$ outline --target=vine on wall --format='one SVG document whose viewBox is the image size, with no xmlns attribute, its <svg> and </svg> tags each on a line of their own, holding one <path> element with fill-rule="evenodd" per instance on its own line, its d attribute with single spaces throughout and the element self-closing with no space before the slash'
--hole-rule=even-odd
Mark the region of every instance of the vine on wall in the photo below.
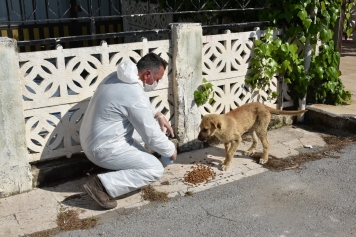
<svg viewBox="0 0 356 237">
<path fill-rule="evenodd" d="M 341 72 L 338 68 L 340 61 L 340 54 L 335 48 L 335 44 L 333 40 L 334 28 L 341 15 L 342 0 L 333 1 L 329 0 L 320 1 L 304 0 L 290 0 L 284 1 L 272 0 L 271 3 L 274 8 L 264 12 L 261 20 L 270 20 L 275 24 L 276 28 L 282 26 L 285 30 L 285 35 L 281 38 L 273 38 L 272 29 L 268 28 L 265 37 L 261 40 L 255 40 L 255 44 L 254 48 L 255 58 L 251 60 L 251 72 L 245 81 L 255 87 L 264 89 L 271 97 L 276 98 L 279 94 L 269 90 L 270 80 L 276 73 L 284 78 L 284 82 L 289 83 L 290 93 L 293 99 L 303 98 L 307 93 L 307 103 L 322 103 L 335 104 L 346 103 L 351 100 L 351 95 L 349 91 L 346 91 L 340 79 Z M 314 45 L 309 70 L 305 70 L 304 63 L 304 54 L 297 55 L 298 46 L 295 44 L 289 44 L 288 40 L 298 38 L 302 43 Z M 346 11 L 350 12 L 351 7 L 356 4 L 356 0 L 346 5 Z M 319 49 L 319 54 L 316 54 L 316 44 L 319 39 L 322 43 Z M 351 29 L 346 29 L 347 34 L 350 35 L 352 31 Z M 351 18 L 347 14 L 345 20 Z"/>
</svg>

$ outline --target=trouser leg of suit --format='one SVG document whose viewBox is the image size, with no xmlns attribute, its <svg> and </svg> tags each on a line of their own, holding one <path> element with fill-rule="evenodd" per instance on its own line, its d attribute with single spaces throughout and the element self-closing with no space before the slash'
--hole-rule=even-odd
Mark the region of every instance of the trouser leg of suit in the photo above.
<svg viewBox="0 0 356 237">
<path fill-rule="evenodd" d="M 92 162 L 99 166 L 104 168 L 118 171 L 109 172 L 104 174 L 99 174 L 98 176 L 109 195 L 114 198 L 135 190 L 155 181 L 157 181 L 163 174 L 164 169 L 160 161 L 143 147 L 136 141 L 132 145 L 128 145 L 112 151 L 104 151 L 94 157 L 88 157 Z"/>
</svg>

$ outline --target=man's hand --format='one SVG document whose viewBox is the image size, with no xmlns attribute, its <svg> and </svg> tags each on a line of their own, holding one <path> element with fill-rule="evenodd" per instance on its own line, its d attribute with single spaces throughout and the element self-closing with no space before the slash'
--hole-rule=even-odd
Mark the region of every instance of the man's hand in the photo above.
<svg viewBox="0 0 356 237">
<path fill-rule="evenodd" d="M 156 121 L 157 120 L 162 131 L 166 133 L 166 135 L 173 137 L 174 137 L 174 133 L 172 128 L 169 123 L 166 119 L 165 116 L 158 112 L 155 116 Z"/>
<path fill-rule="evenodd" d="M 172 161 L 175 161 L 177 157 L 177 150 L 176 148 L 173 154 L 170 158 Z"/>
</svg>

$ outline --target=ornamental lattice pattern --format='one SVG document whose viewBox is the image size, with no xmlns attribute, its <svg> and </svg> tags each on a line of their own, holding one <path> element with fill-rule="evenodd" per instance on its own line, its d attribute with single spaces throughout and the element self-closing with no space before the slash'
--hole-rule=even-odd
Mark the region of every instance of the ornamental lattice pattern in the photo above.
<svg viewBox="0 0 356 237">
<path fill-rule="evenodd" d="M 102 46 L 72 49 L 64 49 L 59 46 L 57 50 L 26 53 L 19 54 L 24 110 L 26 126 L 26 136 L 30 162 L 64 156 L 70 157 L 81 150 L 79 138 L 79 128 L 89 100 L 100 82 L 109 74 L 116 71 L 118 64 L 126 60 L 131 60 L 136 63 L 142 56 L 151 51 L 156 53 L 169 62 L 168 69 L 156 90 L 148 94 L 154 107 L 161 112 L 173 123 L 174 115 L 171 82 L 171 49 L 168 41 L 155 41 L 149 42 L 145 39 L 143 42 L 118 45 L 108 45 L 103 41 Z"/>
<path fill-rule="evenodd" d="M 217 35 L 208 35 L 203 37 L 203 77 L 212 83 L 214 87 L 214 100 L 212 104 L 207 103 L 199 108 L 202 115 L 209 113 L 226 113 L 248 102 L 258 101 L 272 107 L 277 108 L 278 104 L 277 99 L 270 99 L 264 91 L 260 90 L 252 90 L 251 86 L 247 85 L 244 80 L 248 72 L 250 61 L 253 56 L 253 41 L 255 38 L 260 39 L 263 35 L 264 31 L 257 30 L 257 31 L 234 33 L 227 31 L 223 34 Z M 283 96 L 283 106 L 286 107 L 293 105 L 291 99 L 288 93 L 288 89 L 287 85 L 280 85 L 277 78 L 275 77 L 272 79 L 271 90 L 282 92 Z M 280 34 L 276 30 L 275 35 Z"/>
</svg>

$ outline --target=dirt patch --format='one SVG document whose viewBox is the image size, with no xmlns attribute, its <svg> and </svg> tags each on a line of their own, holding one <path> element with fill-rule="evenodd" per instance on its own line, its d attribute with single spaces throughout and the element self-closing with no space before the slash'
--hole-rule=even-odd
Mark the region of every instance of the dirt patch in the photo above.
<svg viewBox="0 0 356 237">
<path fill-rule="evenodd" d="M 201 164 L 197 164 L 193 166 L 192 165 L 192 170 L 187 172 L 184 176 L 184 182 L 190 184 L 196 185 L 202 183 L 208 183 L 216 177 L 216 174 L 211 167 Z"/>
<path fill-rule="evenodd" d="M 49 237 L 57 234 L 61 232 L 61 231 L 76 230 L 80 230 L 93 228 L 97 225 L 98 221 L 98 217 L 92 217 L 83 219 L 79 219 L 79 210 L 66 210 L 61 207 L 61 211 L 57 216 L 57 223 L 58 227 L 53 229 L 34 233 L 29 235 L 24 235 L 24 237 Z"/>
<path fill-rule="evenodd" d="M 148 185 L 142 188 L 142 198 L 143 200 L 147 200 L 153 202 L 157 202 L 155 201 L 162 202 L 166 202 L 169 200 L 168 195 L 166 192 L 160 192 L 154 189 L 154 187 L 150 185 Z"/>
<path fill-rule="evenodd" d="M 303 153 L 293 156 L 289 158 L 278 158 L 270 155 L 267 163 L 262 166 L 272 171 L 278 171 L 294 169 L 299 167 L 306 162 L 318 160 L 325 158 L 339 158 L 339 156 L 331 153 L 339 152 L 347 146 L 356 142 L 356 138 L 354 137 L 329 136 L 323 136 L 324 140 L 328 146 L 322 150 L 317 152 L 313 152 Z M 258 163 L 262 153 L 259 152 L 252 155 L 251 157 Z"/>
<path fill-rule="evenodd" d="M 75 230 L 88 229 L 92 228 L 96 226 L 98 221 L 98 218 L 94 217 L 82 219 L 79 219 L 79 211 L 77 210 L 67 210 L 65 211 L 60 213 L 57 217 L 57 224 L 59 229 L 64 231 L 71 230 Z"/>
<path fill-rule="evenodd" d="M 57 229 L 53 229 L 55 230 L 48 230 L 40 232 L 35 233 L 28 235 L 24 235 L 24 237 L 49 237 L 59 233 L 59 230 Z"/>
<path fill-rule="evenodd" d="M 168 180 L 166 181 L 161 182 L 161 185 L 170 185 L 170 182 Z"/>
</svg>

